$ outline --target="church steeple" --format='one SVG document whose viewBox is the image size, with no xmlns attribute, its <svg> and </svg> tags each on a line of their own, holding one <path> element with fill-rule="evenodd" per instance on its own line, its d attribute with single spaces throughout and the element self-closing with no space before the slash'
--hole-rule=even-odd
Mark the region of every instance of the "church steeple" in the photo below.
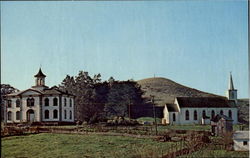
<svg viewBox="0 0 250 158">
<path fill-rule="evenodd" d="M 36 77 L 36 86 L 45 86 L 45 79 L 46 75 L 44 74 L 43 73 L 41 69 L 42 68 L 40 68 L 38 73 L 35 75 L 33 76 Z"/>
<path fill-rule="evenodd" d="M 230 100 L 234 100 L 237 104 L 237 91 L 238 90 L 234 89 L 234 86 L 233 81 L 232 74 L 230 71 L 229 84 L 227 94 L 227 98 Z"/>
<path fill-rule="evenodd" d="M 233 80 L 232 77 L 232 73 L 230 72 L 229 86 L 229 90 L 234 90 Z"/>
</svg>

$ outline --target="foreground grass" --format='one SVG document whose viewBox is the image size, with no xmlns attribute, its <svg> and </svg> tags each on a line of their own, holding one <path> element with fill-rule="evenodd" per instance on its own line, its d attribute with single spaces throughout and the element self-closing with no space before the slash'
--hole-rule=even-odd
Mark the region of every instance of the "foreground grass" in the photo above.
<svg viewBox="0 0 250 158">
<path fill-rule="evenodd" d="M 187 158 L 197 158 L 195 157 L 204 158 L 228 158 L 232 157 L 243 158 L 247 158 L 249 157 L 249 153 L 250 152 L 246 151 L 245 152 L 241 151 L 225 150 L 225 148 L 223 144 L 224 139 L 221 137 L 212 137 L 212 136 L 210 137 L 211 143 L 207 144 L 205 147 L 198 151 L 191 153 L 187 155 L 180 156 L 180 157 Z"/>
<path fill-rule="evenodd" d="M 185 157 L 186 158 L 192 158 L 196 157 L 203 158 L 212 158 L 210 157 L 219 158 L 231 158 L 229 157 L 234 158 L 236 157 L 241 158 L 247 158 L 249 157 L 249 153 L 247 152 L 232 151 L 222 150 L 210 150 L 205 148 L 205 149 L 198 151 L 188 155 L 184 155 L 183 158 Z"/>
<path fill-rule="evenodd" d="M 116 157 L 120 157 L 118 158 L 127 157 L 161 157 L 163 153 L 165 153 L 176 143 L 168 142 L 169 143 L 158 142 L 148 138 L 135 138 L 120 136 L 112 136 L 90 135 L 82 135 L 60 134 L 35 134 L 37 135 L 7 137 L 2 139 L 2 158 L 13 157 L 26 157 L 31 158 L 40 157 L 38 158 L 47 157 L 45 158 L 54 157 L 69 157 L 73 158 L 84 157 L 109 157 L 107 158 Z"/>
</svg>

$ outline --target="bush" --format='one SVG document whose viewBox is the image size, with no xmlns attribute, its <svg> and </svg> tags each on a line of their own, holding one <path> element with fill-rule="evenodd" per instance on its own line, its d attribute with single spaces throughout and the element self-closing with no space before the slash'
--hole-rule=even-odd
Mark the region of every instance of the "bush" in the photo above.
<svg viewBox="0 0 250 158">
<path fill-rule="evenodd" d="M 138 121 L 133 119 L 126 119 L 123 117 L 113 117 L 115 118 L 111 120 L 107 120 L 107 121 L 106 125 L 111 126 L 118 126 L 116 125 L 120 126 L 118 125 L 132 126 L 139 125 Z"/>
</svg>

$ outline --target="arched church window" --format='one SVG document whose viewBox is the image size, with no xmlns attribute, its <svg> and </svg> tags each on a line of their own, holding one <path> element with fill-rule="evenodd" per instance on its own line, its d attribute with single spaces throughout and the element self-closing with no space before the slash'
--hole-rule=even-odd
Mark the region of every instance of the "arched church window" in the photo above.
<svg viewBox="0 0 250 158">
<path fill-rule="evenodd" d="M 7 114 L 7 117 L 10 122 L 12 119 L 12 112 L 10 110 Z"/>
<path fill-rule="evenodd" d="M 229 110 L 228 115 L 231 119 L 232 117 L 232 112 L 233 111 Z"/>
<path fill-rule="evenodd" d="M 59 99 L 55 98 L 53 100 L 53 106 L 57 106 L 58 104 L 58 100 Z"/>
<path fill-rule="evenodd" d="M 194 114 L 194 120 L 197 120 L 198 119 L 197 115 L 197 111 L 195 109 Z"/>
<path fill-rule="evenodd" d="M 211 112 L 211 118 L 213 119 L 215 116 L 215 111 L 213 109 Z"/>
<path fill-rule="evenodd" d="M 67 102 L 66 104 L 67 101 L 65 97 L 64 100 L 64 105 L 66 108 Z"/>
<path fill-rule="evenodd" d="M 176 121 L 176 116 L 174 112 L 173 115 L 173 121 Z"/>
<path fill-rule="evenodd" d="M 68 111 L 64 110 L 64 119 L 67 119 L 67 112 Z"/>
<path fill-rule="evenodd" d="M 54 110 L 53 113 L 53 118 L 56 119 L 58 118 L 58 110 Z"/>
<path fill-rule="evenodd" d="M 16 120 L 20 120 L 20 111 L 17 111 L 16 114 Z"/>
<path fill-rule="evenodd" d="M 49 110 L 45 110 L 44 114 L 45 118 L 45 119 L 49 119 Z"/>
<path fill-rule="evenodd" d="M 202 118 L 205 119 L 206 117 L 206 111 L 204 109 L 202 113 Z"/>
<path fill-rule="evenodd" d="M 72 119 L 72 111 L 70 111 L 70 119 Z"/>
<path fill-rule="evenodd" d="M 45 106 L 49 106 L 49 99 L 47 98 L 45 98 Z"/>
<path fill-rule="evenodd" d="M 220 114 L 223 115 L 223 110 L 222 111 L 221 109 Z"/>
<path fill-rule="evenodd" d="M 17 99 L 16 102 L 16 107 L 20 107 L 20 99 Z"/>
<path fill-rule="evenodd" d="M 189 120 L 189 112 L 190 111 L 186 110 L 185 115 L 185 119 L 188 120 Z"/>
</svg>

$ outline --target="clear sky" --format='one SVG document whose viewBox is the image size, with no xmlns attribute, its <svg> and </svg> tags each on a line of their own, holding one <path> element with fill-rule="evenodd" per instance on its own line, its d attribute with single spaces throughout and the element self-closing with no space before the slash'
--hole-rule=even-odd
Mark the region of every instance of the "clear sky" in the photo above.
<svg viewBox="0 0 250 158">
<path fill-rule="evenodd" d="M 88 71 L 91 75 L 101 73 L 103 81 L 112 76 L 118 80 L 132 79 L 137 80 L 155 76 L 168 78 L 181 84 L 207 92 L 224 95 L 228 86 L 229 72 L 232 71 L 235 86 L 238 90 L 239 99 L 248 97 L 248 67 L 247 14 L 247 1 L 215 1 L 138 1 L 134 2 L 128 1 L 99 1 L 89 2 L 85 1 L 37 2 L 1 2 L 1 75 L 2 83 L 7 83 L 21 90 L 28 88 L 34 84 L 34 77 L 41 64 L 43 72 L 47 75 L 46 82 L 48 86 L 58 85 L 66 75 L 77 75 L 80 70 Z"/>
</svg>

